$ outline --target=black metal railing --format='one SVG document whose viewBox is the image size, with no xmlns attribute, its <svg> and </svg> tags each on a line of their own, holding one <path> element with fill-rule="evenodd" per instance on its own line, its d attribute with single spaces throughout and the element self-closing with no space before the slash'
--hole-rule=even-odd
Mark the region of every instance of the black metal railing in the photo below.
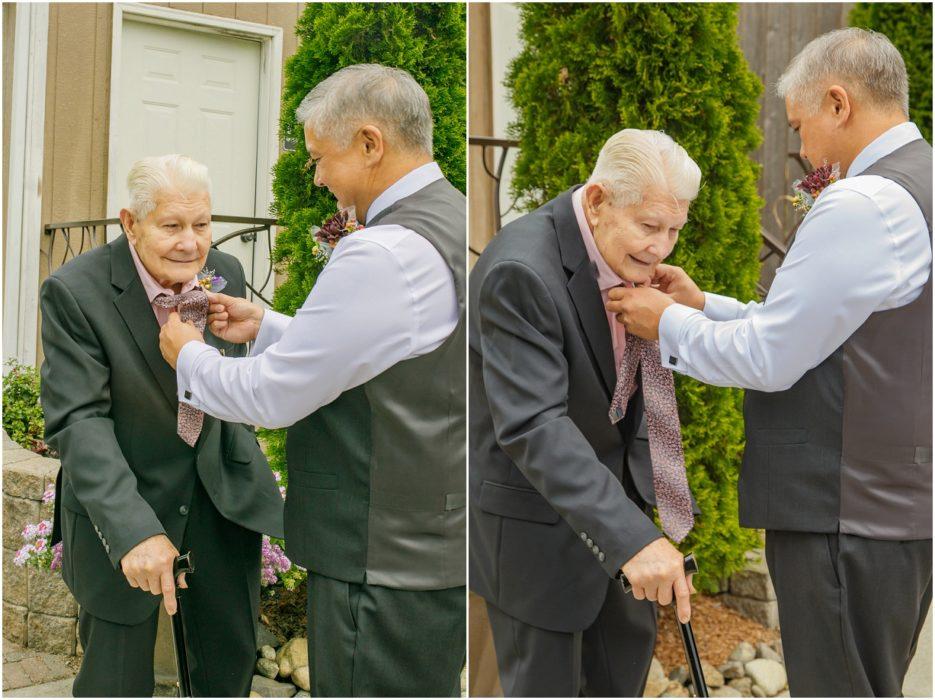
<svg viewBox="0 0 935 700">
<path fill-rule="evenodd" d="M 493 181 L 494 190 L 493 197 L 495 232 L 502 228 L 502 217 L 513 210 L 517 200 L 513 201 L 506 211 L 501 212 L 500 195 L 503 182 L 503 172 L 510 149 L 519 149 L 519 141 L 481 136 L 469 136 L 469 145 L 482 148 L 481 158 L 485 172 Z M 798 224 L 785 236 L 778 235 L 761 226 L 760 231 L 762 246 L 759 258 L 761 264 L 768 261 L 775 256 L 780 264 L 787 253 L 789 244 Z M 488 166 L 488 155 L 495 147 L 501 149 L 493 173 Z M 807 169 L 798 152 L 791 152 L 787 155 L 797 162 L 804 173 Z M 769 287 L 758 281 L 757 290 L 761 297 L 765 296 Z M 469 250 L 479 256 L 482 251 L 469 246 Z M 779 199 L 784 201 L 791 198 L 783 196 Z"/>
<path fill-rule="evenodd" d="M 266 291 L 273 277 L 273 264 L 269 253 L 273 247 L 272 228 L 278 224 L 277 219 L 213 215 L 212 222 L 224 224 L 246 225 L 246 227 L 226 234 L 212 243 L 212 248 L 218 249 L 227 242 L 235 240 L 251 244 L 250 269 L 245 271 L 247 279 L 246 286 L 253 296 L 270 306 L 272 302 L 264 293 L 272 296 L 272 290 Z M 118 218 L 45 224 L 44 233 L 49 242 L 43 253 L 46 264 L 46 275 L 50 274 L 70 259 L 107 242 L 107 227 L 117 226 L 123 233 L 123 228 Z M 265 237 L 266 247 L 258 261 L 257 242 Z M 262 275 L 262 283 L 257 281 Z"/>
</svg>

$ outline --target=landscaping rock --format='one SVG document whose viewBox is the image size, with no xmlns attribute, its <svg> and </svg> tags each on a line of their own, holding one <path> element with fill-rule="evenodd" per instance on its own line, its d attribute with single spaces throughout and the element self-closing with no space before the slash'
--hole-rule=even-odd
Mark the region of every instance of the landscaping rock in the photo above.
<svg viewBox="0 0 935 700">
<path fill-rule="evenodd" d="M 670 681 L 675 681 L 682 685 L 684 685 L 688 680 L 690 675 L 686 666 L 678 666 L 669 673 L 669 677 Z"/>
<path fill-rule="evenodd" d="M 307 639 L 303 637 L 297 637 L 288 641 L 279 650 L 276 658 L 282 678 L 291 676 L 294 670 L 303 666 L 308 666 L 308 658 Z"/>
<path fill-rule="evenodd" d="M 726 686 L 714 689 L 710 693 L 710 697 L 741 697 L 743 696 L 741 692 L 729 686 Z"/>
<path fill-rule="evenodd" d="M 754 684 L 751 688 L 751 692 L 753 697 L 761 698 L 766 697 L 765 691 L 758 685 Z"/>
<path fill-rule="evenodd" d="M 753 683 L 752 679 L 746 677 L 740 678 L 734 679 L 728 682 L 728 686 L 738 690 L 743 695 L 747 697 L 753 695 L 751 690 Z"/>
<path fill-rule="evenodd" d="M 270 679 L 275 679 L 279 674 L 279 667 L 274 660 L 269 660 L 271 659 L 261 657 L 256 664 L 256 671 L 263 676 Z"/>
<path fill-rule="evenodd" d="M 253 690 L 251 690 L 249 696 L 250 697 L 262 697 L 259 693 Z"/>
<path fill-rule="evenodd" d="M 60 571 L 41 570 L 34 567 L 29 567 L 28 579 L 29 583 L 29 610 L 34 612 L 65 617 L 76 617 L 78 610 L 77 602 L 65 584 Z"/>
<path fill-rule="evenodd" d="M 264 645 L 259 650 L 261 658 L 270 660 L 275 661 L 276 657 L 276 650 L 272 647 L 268 645 Z"/>
<path fill-rule="evenodd" d="M 310 691 L 310 679 L 309 668 L 307 665 L 298 668 L 294 670 L 291 676 L 292 682 L 301 689 L 305 691 Z"/>
<path fill-rule="evenodd" d="M 768 696 L 773 696 L 787 687 L 787 677 L 785 668 L 781 663 L 767 659 L 756 659 L 744 665 L 747 674 L 754 682 L 753 691 L 755 695 L 757 686 Z"/>
<path fill-rule="evenodd" d="M 643 697 L 659 697 L 669 685 L 669 681 L 664 672 L 662 665 L 655 656 L 652 659 Z"/>
<path fill-rule="evenodd" d="M 251 690 L 258 693 L 257 697 L 289 698 L 294 696 L 296 692 L 295 686 L 290 683 L 281 683 L 260 675 L 254 675 L 253 677 Z"/>
<path fill-rule="evenodd" d="M 3 548 L 2 576 L 3 586 L 2 597 L 4 602 L 20 606 L 26 606 L 28 601 L 27 594 L 27 586 L 28 572 L 26 567 L 21 567 L 14 564 L 15 551 Z"/>
<path fill-rule="evenodd" d="M 278 639 L 262 622 L 258 622 L 256 630 L 256 646 L 258 651 L 265 646 L 269 646 L 275 649 L 279 647 L 280 643 Z"/>
<path fill-rule="evenodd" d="M 39 501 L 10 496 L 4 493 L 2 499 L 3 508 L 2 521 L 2 542 L 5 549 L 18 550 L 23 544 L 22 531 L 27 524 L 39 522 Z M 4 483 L 8 477 L 6 469 L 3 475 Z"/>
<path fill-rule="evenodd" d="M 734 595 L 764 601 L 776 601 L 776 594 L 770 578 L 765 560 L 761 559 L 757 561 L 749 561 L 744 569 L 733 574 L 730 580 L 730 593 Z"/>
<path fill-rule="evenodd" d="M 690 693 L 686 687 L 675 681 L 670 681 L 669 685 L 663 693 L 661 697 L 690 697 Z"/>
<path fill-rule="evenodd" d="M 782 657 L 769 645 L 761 642 L 756 645 L 757 658 L 772 660 L 782 664 L 783 660 Z"/>
<path fill-rule="evenodd" d="M 702 661 L 701 665 L 703 674 L 705 678 L 706 683 L 709 688 L 718 688 L 723 686 L 725 682 L 724 676 L 716 668 L 706 661 Z"/>
<path fill-rule="evenodd" d="M 754 647 L 747 642 L 740 642 L 735 648 L 729 656 L 729 661 L 736 661 L 744 664 L 755 659 L 756 657 L 756 651 Z"/>
<path fill-rule="evenodd" d="M 302 690 L 298 691 L 294 697 L 300 698 L 299 697 L 305 698 L 306 697 L 310 697 L 310 693 L 306 691 Z"/>
<path fill-rule="evenodd" d="M 65 617 L 29 612 L 27 622 L 28 646 L 33 649 L 64 655 L 71 655 L 75 654 L 76 626 L 77 621 L 75 618 Z"/>
<path fill-rule="evenodd" d="M 772 647 L 779 655 L 784 661 L 784 654 L 783 649 L 782 642 L 781 638 L 775 640 L 771 645 Z"/>
<path fill-rule="evenodd" d="M 769 629 L 777 629 L 779 625 L 778 606 L 776 601 L 763 601 L 731 594 L 721 595 L 720 600 L 723 604 L 750 619 Z"/>
<path fill-rule="evenodd" d="M 718 670 L 720 671 L 724 678 L 728 680 L 741 678 L 745 676 L 744 664 L 739 661 L 730 661 L 720 666 Z"/>
</svg>

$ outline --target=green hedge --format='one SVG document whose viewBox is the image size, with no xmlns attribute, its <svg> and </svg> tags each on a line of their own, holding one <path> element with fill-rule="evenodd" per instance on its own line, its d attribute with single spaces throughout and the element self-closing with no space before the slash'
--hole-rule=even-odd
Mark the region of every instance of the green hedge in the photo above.
<svg viewBox="0 0 935 700">
<path fill-rule="evenodd" d="M 466 6 L 462 3 L 311 3 L 306 6 L 295 27 L 299 44 L 296 54 L 286 62 L 279 136 L 296 142 L 296 150 L 281 155 L 274 169 L 274 213 L 282 223 L 272 258 L 288 279 L 275 290 L 274 309 L 291 315 L 304 302 L 322 267 L 321 259 L 313 255 L 310 229 L 335 212 L 335 201 L 327 189 L 317 188 L 303 167 L 309 157 L 304 145 L 303 126 L 295 121 L 295 110 L 313 86 L 346 65 L 375 62 L 407 70 L 427 93 L 433 111 L 435 158 L 448 179 L 464 192 L 466 180 Z M 271 466 L 286 478 L 284 431 L 259 431 L 267 445 Z"/>
<path fill-rule="evenodd" d="M 521 6 L 523 49 L 510 67 L 507 83 L 519 120 L 510 129 L 521 145 L 514 173 L 513 190 L 528 209 L 587 179 L 601 145 L 612 134 L 625 127 L 663 130 L 681 144 L 700 166 L 703 176 L 701 190 L 670 262 L 684 267 L 702 288 L 746 300 L 754 297 L 759 271 L 759 208 L 763 205 L 755 190 L 759 167 L 749 156 L 762 140 L 756 124 L 761 83 L 749 69 L 737 41 L 737 7 L 731 4 L 528 4 Z M 757 543 L 756 533 L 738 527 L 736 481 L 744 442 L 740 391 L 710 387 L 678 375 L 677 386 L 689 480 L 703 514 L 683 548 L 695 550 L 703 572 L 697 583 L 710 591 L 719 579 L 744 565 L 744 552 Z"/>
<path fill-rule="evenodd" d="M 917 125 L 926 140 L 932 143 L 932 4 L 906 2 L 902 3 L 858 3 L 851 12 L 849 20 L 851 26 L 874 30 L 887 36 L 901 53 L 906 64 L 909 82 L 910 117 Z"/>
</svg>

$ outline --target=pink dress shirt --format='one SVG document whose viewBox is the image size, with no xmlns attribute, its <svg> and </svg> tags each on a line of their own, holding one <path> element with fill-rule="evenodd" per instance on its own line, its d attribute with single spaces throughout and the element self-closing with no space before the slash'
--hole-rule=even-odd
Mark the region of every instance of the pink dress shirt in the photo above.
<svg viewBox="0 0 935 700">
<path fill-rule="evenodd" d="M 146 269 L 140 259 L 132 243 L 129 247 L 133 261 L 143 285 L 148 299 L 151 305 L 160 328 L 167 322 L 171 310 L 153 305 L 153 300 L 161 294 L 172 296 L 176 294 L 174 290 L 162 286 Z M 196 275 L 191 281 L 185 283 L 182 288 L 181 293 L 189 291 L 198 285 L 198 279 Z"/>
<path fill-rule="evenodd" d="M 573 208 L 589 259 L 597 268 L 597 281 L 604 303 L 608 302 L 608 293 L 611 288 L 623 285 L 632 286 L 616 274 L 604 260 L 597 247 L 583 209 L 583 197 L 584 187 L 575 191 L 572 196 Z M 615 368 L 619 368 L 623 359 L 625 347 L 625 327 L 616 321 L 615 314 L 605 309 L 610 330 L 615 361 Z"/>
</svg>

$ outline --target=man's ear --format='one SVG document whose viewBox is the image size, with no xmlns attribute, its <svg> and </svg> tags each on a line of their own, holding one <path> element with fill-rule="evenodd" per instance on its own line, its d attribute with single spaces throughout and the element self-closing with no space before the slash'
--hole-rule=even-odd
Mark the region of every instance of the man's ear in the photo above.
<svg viewBox="0 0 935 700">
<path fill-rule="evenodd" d="M 597 215 L 599 208 L 608 201 L 609 195 L 605 186 L 599 183 L 592 183 L 584 185 L 584 202 L 586 209 L 592 217 Z"/>
<path fill-rule="evenodd" d="M 364 155 L 367 160 L 378 161 L 383 158 L 385 147 L 382 134 L 379 128 L 373 125 L 364 125 L 358 132 L 358 136 Z"/>
<path fill-rule="evenodd" d="M 133 244 L 135 244 L 137 237 L 133 228 L 136 222 L 134 216 L 129 210 L 124 208 L 120 210 L 119 217 L 120 221 L 129 241 Z"/>
<path fill-rule="evenodd" d="M 827 93 L 827 99 L 829 99 L 832 116 L 838 124 L 843 124 L 847 122 L 851 113 L 851 107 L 847 91 L 842 86 L 834 84 L 829 87 Z"/>
</svg>

